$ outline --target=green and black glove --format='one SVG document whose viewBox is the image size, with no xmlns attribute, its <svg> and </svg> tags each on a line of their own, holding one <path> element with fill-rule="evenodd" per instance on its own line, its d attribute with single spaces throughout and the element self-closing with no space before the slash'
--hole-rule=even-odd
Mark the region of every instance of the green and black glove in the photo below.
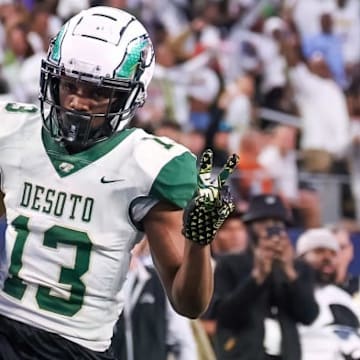
<svg viewBox="0 0 360 360">
<path fill-rule="evenodd" d="M 229 157 L 226 163 L 216 179 L 211 178 L 213 159 L 213 152 L 208 148 L 202 155 L 200 162 L 200 167 L 198 175 L 198 189 L 193 198 L 184 210 L 183 235 L 190 240 L 201 245 L 207 245 L 211 243 L 214 238 L 217 231 L 229 215 L 235 208 L 230 192 L 225 184 L 227 179 L 234 169 L 238 161 L 238 157 L 235 153 Z"/>
</svg>

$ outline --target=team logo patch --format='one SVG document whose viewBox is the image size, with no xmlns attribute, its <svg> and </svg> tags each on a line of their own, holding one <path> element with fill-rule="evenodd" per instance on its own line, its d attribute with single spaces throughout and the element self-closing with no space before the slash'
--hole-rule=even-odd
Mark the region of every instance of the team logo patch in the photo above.
<svg viewBox="0 0 360 360">
<path fill-rule="evenodd" d="M 67 173 L 71 171 L 74 167 L 74 165 L 70 163 L 64 162 L 63 162 L 59 165 L 59 169 L 64 172 Z"/>
</svg>

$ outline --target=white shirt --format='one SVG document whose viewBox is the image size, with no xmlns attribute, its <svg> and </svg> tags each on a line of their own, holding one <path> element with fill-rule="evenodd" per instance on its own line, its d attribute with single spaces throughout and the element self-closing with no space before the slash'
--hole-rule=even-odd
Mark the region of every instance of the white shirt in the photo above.
<svg viewBox="0 0 360 360">
<path fill-rule="evenodd" d="M 294 5 L 294 19 L 297 26 L 302 36 L 312 35 L 320 31 L 320 24 L 319 17 L 322 12 L 332 10 L 333 6 L 334 0 L 318 0 L 314 1 L 304 0 L 297 0 L 293 1 Z M 289 0 L 286 1 L 289 2 Z"/>
<path fill-rule="evenodd" d="M 246 95 L 242 94 L 237 94 L 231 101 L 229 105 L 226 109 L 225 120 L 233 129 L 229 137 L 229 151 L 237 153 L 239 150 L 241 138 L 244 133 L 250 126 L 252 114 L 252 107 L 250 99 Z"/>
<path fill-rule="evenodd" d="M 348 355 L 360 351 L 360 338 L 358 334 L 359 329 L 353 329 L 342 326 L 337 322 L 331 307 L 336 306 L 341 307 L 352 313 L 359 319 L 358 310 L 352 297 L 345 291 L 334 285 L 329 285 L 322 287 L 315 288 L 315 297 L 319 307 L 319 315 L 310 326 L 299 325 L 299 329 L 302 352 L 302 360 L 345 360 L 344 354 Z"/>
<path fill-rule="evenodd" d="M 284 196 L 290 199 L 296 199 L 298 196 L 298 172 L 296 160 L 297 160 L 296 153 L 295 151 L 290 151 L 286 154 L 282 155 L 278 147 L 274 145 L 269 145 L 264 148 L 259 155 L 258 160 L 261 165 L 267 170 L 270 175 L 274 178 L 277 191 L 281 192 Z"/>
<path fill-rule="evenodd" d="M 349 131 L 349 125 L 350 121 L 346 103 L 345 96 L 339 86 L 332 79 L 325 79 L 318 76 L 309 71 L 305 64 L 299 64 L 289 70 L 290 79 L 295 95 L 295 99 L 301 116 L 302 126 L 302 132 L 301 145 L 302 149 L 313 149 L 324 150 L 341 157 L 348 146 L 350 138 Z"/>
<path fill-rule="evenodd" d="M 357 0 L 348 0 L 346 6 L 343 8 L 337 8 L 333 15 L 334 17 L 334 29 L 336 34 L 339 34 L 343 42 L 343 51 L 345 62 L 352 63 L 360 61 L 360 2 Z"/>
</svg>

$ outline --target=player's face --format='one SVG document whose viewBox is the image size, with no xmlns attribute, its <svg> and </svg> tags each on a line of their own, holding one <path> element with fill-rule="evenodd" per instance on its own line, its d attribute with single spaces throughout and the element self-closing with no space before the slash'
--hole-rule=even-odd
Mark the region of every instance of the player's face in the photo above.
<svg viewBox="0 0 360 360">
<path fill-rule="evenodd" d="M 60 105 L 67 109 L 92 114 L 97 114 L 106 113 L 110 100 L 112 94 L 112 90 L 69 78 L 61 78 L 59 86 L 59 95 Z M 101 126 L 105 121 L 104 117 L 95 117 L 91 125 L 94 128 Z"/>
</svg>

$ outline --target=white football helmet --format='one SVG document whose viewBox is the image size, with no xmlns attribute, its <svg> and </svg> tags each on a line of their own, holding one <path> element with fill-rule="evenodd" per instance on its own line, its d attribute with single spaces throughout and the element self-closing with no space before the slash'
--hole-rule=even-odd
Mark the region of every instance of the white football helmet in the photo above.
<svg viewBox="0 0 360 360">
<path fill-rule="evenodd" d="M 42 61 L 40 87 L 40 96 L 41 110 L 44 126 L 56 140 L 78 147 L 83 148 L 105 139 L 124 128 L 132 117 L 136 109 L 144 104 L 146 97 L 146 89 L 152 77 L 154 68 L 154 50 L 147 31 L 139 21 L 132 15 L 122 10 L 103 6 L 99 6 L 82 11 L 65 23 L 57 35 L 52 41 L 46 59 Z M 61 106 L 59 99 L 59 84 L 62 77 L 85 83 L 94 87 L 95 91 L 102 91 L 109 96 L 109 106 L 105 112 L 95 114 L 68 109 Z M 103 116 L 105 120 L 100 127 L 94 129 L 91 122 Z M 45 111 L 45 104 L 50 105 L 50 112 Z"/>
</svg>

